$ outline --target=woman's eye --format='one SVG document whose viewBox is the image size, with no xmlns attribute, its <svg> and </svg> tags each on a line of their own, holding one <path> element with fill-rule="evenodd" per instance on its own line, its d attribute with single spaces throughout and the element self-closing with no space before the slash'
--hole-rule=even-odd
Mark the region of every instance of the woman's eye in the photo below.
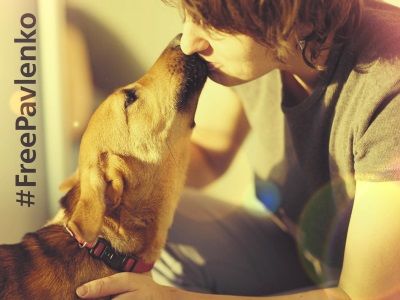
<svg viewBox="0 0 400 300">
<path fill-rule="evenodd" d="M 126 108 L 133 103 L 138 99 L 138 97 L 135 90 L 134 89 L 130 89 L 128 90 L 124 90 L 125 102 L 124 107 L 125 105 L 125 109 Z"/>
</svg>

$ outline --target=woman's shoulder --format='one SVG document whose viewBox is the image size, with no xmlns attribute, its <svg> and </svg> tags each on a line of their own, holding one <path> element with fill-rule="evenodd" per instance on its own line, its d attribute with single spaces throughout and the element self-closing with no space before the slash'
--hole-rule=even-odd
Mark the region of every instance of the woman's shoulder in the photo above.
<svg viewBox="0 0 400 300">
<path fill-rule="evenodd" d="M 400 57 L 400 8 L 380 1 L 366 1 L 365 7 L 359 28 L 352 34 L 351 49 L 356 57 L 358 66 L 366 66 L 374 64 L 379 61 L 380 62 L 396 63 Z"/>
</svg>

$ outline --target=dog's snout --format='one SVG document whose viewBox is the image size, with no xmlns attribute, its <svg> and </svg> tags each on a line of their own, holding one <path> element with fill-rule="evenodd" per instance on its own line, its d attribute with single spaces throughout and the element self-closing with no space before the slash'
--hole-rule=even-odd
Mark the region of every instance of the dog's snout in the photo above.
<svg viewBox="0 0 400 300">
<path fill-rule="evenodd" d="M 171 86 L 176 91 L 175 106 L 178 111 L 184 110 L 191 102 L 201 90 L 206 80 L 208 73 L 207 66 L 205 62 L 198 54 L 186 55 L 183 53 L 180 47 L 180 41 L 183 34 L 177 34 L 170 42 L 159 58 L 148 73 L 149 74 L 159 74 L 161 70 L 165 71 L 165 75 L 174 79 L 175 86 Z M 144 76 L 150 79 L 152 75 Z"/>
<path fill-rule="evenodd" d="M 182 38 L 182 33 L 179 34 L 174 38 L 172 40 L 169 44 L 169 47 L 176 48 L 174 47 L 180 46 L 181 36 Z"/>
</svg>

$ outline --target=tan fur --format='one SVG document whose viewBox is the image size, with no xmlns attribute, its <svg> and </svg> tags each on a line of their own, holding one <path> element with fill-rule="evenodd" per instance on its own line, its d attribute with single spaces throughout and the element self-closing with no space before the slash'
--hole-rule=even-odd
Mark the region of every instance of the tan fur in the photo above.
<svg viewBox="0 0 400 300">
<path fill-rule="evenodd" d="M 86 281 L 116 273 L 101 262 L 89 256 L 86 249 L 81 249 L 62 227 L 64 223 L 88 242 L 92 242 L 100 235 L 104 236 L 118 252 L 133 253 L 139 256 L 146 262 L 154 262 L 158 257 L 166 239 L 167 231 L 172 222 L 173 216 L 184 182 L 188 158 L 188 146 L 198 97 L 206 77 L 205 65 L 198 58 L 185 56 L 177 45 L 178 37 L 170 44 L 147 74 L 136 82 L 117 90 L 100 105 L 91 118 L 81 141 L 78 169 L 75 175 L 69 178 L 61 187 L 67 191 L 61 202 L 63 209 L 53 220 L 38 232 L 26 235 L 22 243 L 9 246 L 0 246 L 0 299 L 42 299 L 54 297 L 62 299 L 75 299 L 75 287 Z M 134 90 L 138 99 L 125 109 L 126 90 Z M 18 264 L 25 264 L 27 272 L 22 274 L 12 270 L 18 269 Z M 24 291 L 19 291 L 19 287 L 10 278 L 24 282 Z M 185 95 L 186 99 L 182 99 L 179 95 Z"/>
</svg>

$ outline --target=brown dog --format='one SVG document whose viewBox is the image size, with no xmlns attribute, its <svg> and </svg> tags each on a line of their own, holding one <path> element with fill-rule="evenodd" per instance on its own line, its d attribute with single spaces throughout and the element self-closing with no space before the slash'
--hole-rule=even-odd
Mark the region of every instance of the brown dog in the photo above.
<svg viewBox="0 0 400 300">
<path fill-rule="evenodd" d="M 165 241 L 184 182 L 189 153 L 188 148 L 199 94 L 205 82 L 207 71 L 205 63 L 196 56 L 186 56 L 180 51 L 178 35 L 170 44 L 147 74 L 136 82 L 119 89 L 107 98 L 94 113 L 82 138 L 77 176 L 68 182 L 70 190 L 61 200 L 63 211 L 52 221 L 37 232 L 27 234 L 19 244 L 0 246 L 0 299 L 76 299 L 75 289 L 85 282 L 121 271 L 148 272 L 158 257 Z"/>
</svg>

